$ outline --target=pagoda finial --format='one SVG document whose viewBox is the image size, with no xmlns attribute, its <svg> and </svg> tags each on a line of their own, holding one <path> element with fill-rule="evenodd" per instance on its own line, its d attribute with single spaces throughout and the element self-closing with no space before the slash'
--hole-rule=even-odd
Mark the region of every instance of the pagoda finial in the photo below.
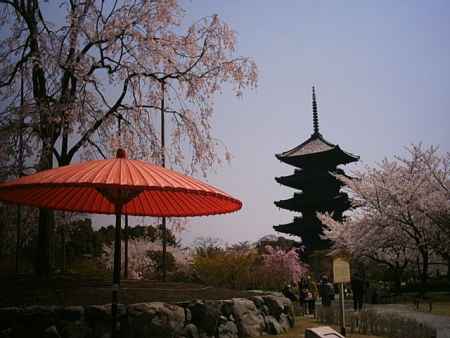
<svg viewBox="0 0 450 338">
<path fill-rule="evenodd" d="M 313 84 L 312 89 L 312 99 L 313 117 L 313 122 L 314 134 L 319 134 L 319 126 L 318 115 L 316 97 L 315 91 L 315 87 Z"/>
</svg>

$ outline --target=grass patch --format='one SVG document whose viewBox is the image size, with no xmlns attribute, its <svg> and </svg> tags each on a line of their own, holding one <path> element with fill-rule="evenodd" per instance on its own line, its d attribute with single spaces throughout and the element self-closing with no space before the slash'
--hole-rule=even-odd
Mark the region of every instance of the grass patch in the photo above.
<svg viewBox="0 0 450 338">
<path fill-rule="evenodd" d="M 402 296 L 398 303 L 406 304 L 411 311 L 415 311 L 437 315 L 447 316 L 450 317 L 450 292 L 430 292 L 426 294 L 425 299 L 418 298 L 416 294 L 406 294 Z M 430 302 L 431 304 L 431 312 L 430 309 Z"/>
<path fill-rule="evenodd" d="M 432 310 L 430 313 L 429 309 L 429 305 L 427 304 L 421 303 L 420 302 L 418 310 L 415 305 L 410 305 L 411 310 L 420 312 L 429 313 L 436 315 L 446 316 L 450 317 L 450 302 L 437 302 L 433 301 L 432 306 Z"/>
<path fill-rule="evenodd" d="M 300 338 L 304 337 L 305 329 L 322 326 L 328 326 L 330 325 L 325 325 L 311 318 L 300 317 L 296 317 L 295 325 L 288 333 L 276 336 L 280 338 Z M 346 338 L 382 338 L 384 337 L 369 335 L 365 335 L 354 333 L 347 333 Z M 336 331 L 340 332 L 338 328 L 334 326 L 332 326 Z M 349 328 L 346 329 L 349 331 Z"/>
</svg>

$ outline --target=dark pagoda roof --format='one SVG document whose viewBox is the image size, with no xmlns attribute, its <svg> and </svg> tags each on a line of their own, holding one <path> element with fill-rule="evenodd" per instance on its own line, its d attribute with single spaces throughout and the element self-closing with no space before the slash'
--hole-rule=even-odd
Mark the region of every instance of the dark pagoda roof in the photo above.
<svg viewBox="0 0 450 338">
<path fill-rule="evenodd" d="M 359 160 L 359 156 L 343 151 L 339 146 L 331 143 L 324 139 L 320 133 L 314 133 L 308 140 L 288 151 L 275 155 L 280 161 L 300 168 L 320 164 L 324 165 L 328 167 L 333 167 L 340 164 L 345 164 L 357 161 Z"/>
<path fill-rule="evenodd" d="M 305 187 L 310 186 L 327 186 L 331 184 L 341 187 L 345 184 L 334 176 L 337 175 L 343 175 L 348 178 L 349 178 L 342 169 L 337 168 L 331 171 L 308 171 L 296 169 L 292 175 L 277 177 L 274 179 L 280 184 L 301 190 Z"/>
<path fill-rule="evenodd" d="M 292 222 L 293 223 L 277 225 L 273 226 L 273 227 L 275 231 L 291 235 L 301 236 L 302 234 L 302 229 Z"/>
<path fill-rule="evenodd" d="M 313 86 L 312 98 L 313 116 L 313 134 L 306 141 L 291 149 L 282 153 L 275 155 L 280 161 L 300 168 L 305 167 L 319 165 L 327 167 L 334 167 L 340 164 L 345 164 L 357 161 L 359 160 L 359 156 L 343 151 L 340 147 L 324 139 L 324 138 L 319 131 L 319 123 L 315 90 Z"/>
<path fill-rule="evenodd" d="M 295 217 L 293 222 L 290 223 L 277 225 L 273 227 L 275 231 L 292 235 L 298 236 L 302 238 L 302 243 L 305 247 L 306 250 L 311 249 L 327 249 L 332 243 L 328 240 L 320 238 L 323 233 L 322 227 L 320 222 L 308 221 L 300 217 Z"/>
<path fill-rule="evenodd" d="M 284 200 L 275 201 L 274 204 L 279 207 L 287 210 L 301 212 L 306 209 L 307 210 L 313 209 L 322 212 L 333 210 L 338 211 L 343 211 L 351 207 L 351 203 L 346 193 L 341 192 L 331 198 L 324 199 L 312 200 L 311 197 L 305 197 L 305 195 L 301 193 L 294 193 L 294 197 Z"/>
<path fill-rule="evenodd" d="M 321 231 L 322 226 L 319 220 L 316 218 L 306 220 L 305 218 L 300 216 L 301 217 L 294 217 L 293 222 L 290 223 L 273 226 L 275 230 L 283 233 L 287 233 L 300 236 L 306 232 L 310 232 L 311 228 L 317 231 Z"/>
</svg>

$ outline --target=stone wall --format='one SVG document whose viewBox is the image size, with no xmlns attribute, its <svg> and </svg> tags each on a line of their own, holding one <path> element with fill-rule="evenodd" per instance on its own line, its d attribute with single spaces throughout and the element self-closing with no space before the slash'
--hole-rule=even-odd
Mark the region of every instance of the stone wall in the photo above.
<svg viewBox="0 0 450 338">
<path fill-rule="evenodd" d="M 120 337 L 137 338 L 223 338 L 254 337 L 269 334 L 279 334 L 285 332 L 294 325 L 294 315 L 293 306 L 290 300 L 280 295 L 264 295 L 247 298 L 235 298 L 230 300 L 198 301 L 176 305 L 158 302 L 123 305 L 119 305 Z M 20 337 L 65 338 L 109 338 L 111 329 L 111 305 L 102 305 L 63 307 L 33 306 L 21 308 L 17 307 L 0 308 L 0 338 Z"/>
</svg>

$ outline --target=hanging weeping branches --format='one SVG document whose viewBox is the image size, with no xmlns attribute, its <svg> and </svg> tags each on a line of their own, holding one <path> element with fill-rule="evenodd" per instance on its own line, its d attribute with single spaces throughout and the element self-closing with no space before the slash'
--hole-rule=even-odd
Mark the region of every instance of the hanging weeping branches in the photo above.
<svg viewBox="0 0 450 338">
<path fill-rule="evenodd" d="M 161 155 L 158 112 L 161 93 L 161 81 L 167 84 L 165 113 L 173 123 L 169 130 L 170 150 L 167 154 L 167 162 L 186 171 L 206 173 L 207 169 L 219 162 L 223 156 L 221 144 L 211 135 L 211 122 L 214 96 L 225 83 L 231 84 L 235 93 L 240 96 L 244 90 L 256 86 L 257 76 L 256 64 L 250 59 L 236 55 L 234 31 L 216 16 L 203 18 L 188 27 L 183 22 L 184 11 L 176 0 L 127 0 L 110 2 L 102 0 L 60 1 L 58 8 L 45 1 L 33 0 L 0 0 L 0 21 L 4 37 L 0 42 L 0 137 L 7 138 L 17 129 L 19 120 L 29 150 L 25 162 L 39 170 L 52 168 L 54 158 L 59 165 L 69 164 L 77 153 L 90 159 L 100 153 L 109 156 L 118 143 L 113 117 L 121 115 L 128 123 L 122 135 L 122 141 L 133 157 L 157 160 Z M 42 209 L 40 226 L 44 232 L 46 214 Z M 20 100 L 21 85 L 23 89 L 23 103 Z M 22 112 L 22 120 L 18 118 L 18 111 Z M 4 162 L 11 160 L 9 154 Z"/>
<path fill-rule="evenodd" d="M 257 73 L 255 63 L 248 58 L 235 56 L 235 36 L 230 27 L 215 16 L 200 19 L 183 32 L 182 18 L 183 10 L 176 1 L 116 1 L 113 6 L 103 1 L 63 2 L 58 11 L 68 19 L 58 24 L 47 19 L 55 13 L 44 2 L 24 1 L 2 1 L 1 21 L 10 33 L 2 42 L 0 69 L 0 96 L 8 103 L 2 114 L 10 118 L 19 104 L 16 99 L 19 82 L 19 70 L 26 76 L 25 91 L 29 130 L 42 147 L 48 146 L 60 165 L 68 164 L 83 146 L 88 157 L 96 152 L 95 143 L 106 153 L 116 144 L 113 125 L 113 116 L 120 113 L 130 123 L 123 138 L 139 157 L 159 157 L 158 113 L 162 83 L 166 84 L 167 107 L 166 112 L 173 125 L 170 135 L 171 149 L 169 155 L 171 162 L 187 170 L 204 172 L 220 160 L 217 147 L 221 145 L 211 134 L 211 119 L 213 111 L 213 98 L 224 83 L 232 83 L 236 95 L 241 95 L 244 89 L 256 86 Z M 13 119 L 9 119 L 5 129 L 13 124 Z"/>
</svg>

